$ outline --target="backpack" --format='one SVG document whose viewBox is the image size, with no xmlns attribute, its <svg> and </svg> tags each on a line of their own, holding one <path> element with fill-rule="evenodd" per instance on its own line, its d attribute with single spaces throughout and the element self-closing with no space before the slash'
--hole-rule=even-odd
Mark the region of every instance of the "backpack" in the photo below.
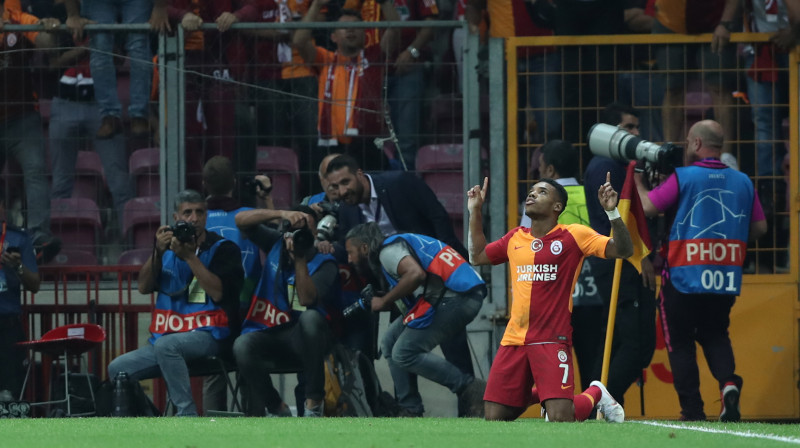
<svg viewBox="0 0 800 448">
<path fill-rule="evenodd" d="M 375 374 L 370 362 L 367 370 L 363 365 L 365 361 L 369 363 L 368 359 L 361 353 L 350 349 L 340 344 L 335 344 L 325 361 L 325 384 L 324 415 L 329 416 L 352 417 L 372 417 L 373 413 L 362 371 L 370 371 Z M 370 389 L 374 389 L 374 384 L 370 378 Z"/>
</svg>

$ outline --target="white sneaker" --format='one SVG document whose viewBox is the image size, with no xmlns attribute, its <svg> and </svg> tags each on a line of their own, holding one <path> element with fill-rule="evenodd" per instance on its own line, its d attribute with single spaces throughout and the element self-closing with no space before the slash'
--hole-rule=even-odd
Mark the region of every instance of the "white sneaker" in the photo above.
<svg viewBox="0 0 800 448">
<path fill-rule="evenodd" d="M 599 381 L 592 381 L 589 386 L 597 386 L 601 391 L 601 398 L 597 405 L 598 411 L 602 413 L 605 420 L 610 423 L 620 423 L 624 422 L 625 415 L 623 407 L 612 397 L 604 385 Z"/>
</svg>

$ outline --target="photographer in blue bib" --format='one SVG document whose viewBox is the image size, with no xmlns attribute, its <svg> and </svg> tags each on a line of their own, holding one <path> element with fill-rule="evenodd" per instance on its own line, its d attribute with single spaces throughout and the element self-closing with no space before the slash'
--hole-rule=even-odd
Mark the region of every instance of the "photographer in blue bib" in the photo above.
<svg viewBox="0 0 800 448">
<path fill-rule="evenodd" d="M 40 280 L 33 245 L 27 233 L 20 229 L 7 224 L 5 217 L 4 193 L 0 188 L 0 226 L 2 230 L 0 234 L 0 402 L 16 401 L 21 395 L 21 387 L 23 382 L 25 350 L 16 344 L 26 339 L 21 316 L 21 293 L 23 287 L 32 293 L 39 292 Z"/>
<path fill-rule="evenodd" d="M 336 307 L 340 292 L 339 269 L 333 256 L 319 252 L 314 244 L 317 233 L 316 213 L 307 206 L 297 206 L 294 211 L 262 209 L 242 211 L 236 215 L 236 224 L 245 235 L 267 253 L 262 274 L 244 321 L 241 336 L 235 340 L 233 350 L 244 385 L 246 400 L 245 411 L 248 416 L 264 416 L 267 410 L 271 415 L 291 416 L 291 412 L 274 387 L 270 378 L 271 369 L 301 364 L 305 380 L 305 403 L 301 415 L 308 417 L 322 417 L 325 392 L 324 357 L 329 351 L 333 337 L 329 323 L 331 319 L 330 310 Z M 281 222 L 278 230 L 266 226 L 271 221 Z"/>
<path fill-rule="evenodd" d="M 688 133 L 683 155 L 684 166 L 678 168 L 663 182 L 651 191 L 637 175 L 637 187 L 645 214 L 649 216 L 665 213 L 671 221 L 659 300 L 660 317 L 677 394 L 681 408 L 681 420 L 705 420 L 704 404 L 699 390 L 700 382 L 695 342 L 702 346 L 710 372 L 718 382 L 722 404 L 719 420 L 728 422 L 740 420 L 739 399 L 743 381 L 735 372 L 734 355 L 728 331 L 731 309 L 741 290 L 743 264 L 747 243 L 763 236 L 767 230 L 765 217 L 751 180 L 747 175 L 725 165 L 721 160 L 724 137 L 723 127 L 714 120 L 703 120 L 692 126 Z"/>
<path fill-rule="evenodd" d="M 376 292 L 373 297 L 362 297 L 358 303 L 366 311 L 388 311 L 396 305 L 403 315 L 392 322 L 381 342 L 381 350 L 388 363 L 394 384 L 396 398 L 402 409 L 401 416 L 418 417 L 423 415 L 424 409 L 414 373 L 442 385 L 459 395 L 459 415 L 483 417 L 483 395 L 486 383 L 463 371 L 444 358 L 430 353 L 434 348 L 462 331 L 477 316 L 487 292 L 486 285 L 479 275 L 455 249 L 436 239 L 419 234 L 401 233 L 385 237 L 375 222 L 356 225 L 346 234 L 346 248 L 349 262 L 355 266 L 357 272 L 368 280 Z"/>
<path fill-rule="evenodd" d="M 125 371 L 132 381 L 161 376 L 166 382 L 169 395 L 178 416 L 196 416 L 198 412 L 192 396 L 187 362 L 195 359 L 223 354 L 240 330 L 239 295 L 244 278 L 240 250 L 237 245 L 206 229 L 207 207 L 205 199 L 197 191 L 185 190 L 179 193 L 175 201 L 174 226 L 161 226 L 155 233 L 153 253 L 139 271 L 139 292 L 143 294 L 157 293 L 150 327 L 151 337 L 145 346 L 117 357 L 108 366 L 109 378 L 115 378 L 118 373 Z"/>
</svg>

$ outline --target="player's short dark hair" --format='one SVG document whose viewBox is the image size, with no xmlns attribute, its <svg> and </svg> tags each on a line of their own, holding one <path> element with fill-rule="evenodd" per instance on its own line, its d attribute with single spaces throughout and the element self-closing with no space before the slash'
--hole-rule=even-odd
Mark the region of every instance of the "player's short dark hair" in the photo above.
<svg viewBox="0 0 800 448">
<path fill-rule="evenodd" d="M 625 113 L 633 116 L 639 118 L 640 114 L 636 109 L 629 105 L 617 102 L 612 102 L 605 107 L 601 114 L 601 122 L 607 124 L 617 126 L 622 122 L 622 117 Z"/>
<path fill-rule="evenodd" d="M 540 179 L 540 182 L 544 182 L 549 184 L 554 187 L 560 197 L 558 202 L 561 202 L 563 206 L 561 212 L 559 212 L 559 216 L 567 208 L 568 198 L 568 194 L 565 188 L 560 184 L 556 180 L 548 178 Z"/>
<path fill-rule="evenodd" d="M 209 159 L 204 166 L 202 173 L 204 185 L 209 195 L 214 196 L 226 195 L 233 190 L 235 183 L 235 174 L 232 163 L 227 157 L 217 155 Z"/>
<path fill-rule="evenodd" d="M 361 168 L 356 160 L 356 159 L 349 155 L 344 154 L 337 157 L 330 161 L 326 171 L 326 175 L 339 170 L 346 167 L 353 175 Z"/>
<path fill-rule="evenodd" d="M 578 156 L 578 152 L 570 142 L 563 140 L 551 140 L 541 147 L 544 162 L 549 165 L 553 166 L 559 177 L 567 178 L 570 177 L 577 177 L 579 163 Z"/>
</svg>

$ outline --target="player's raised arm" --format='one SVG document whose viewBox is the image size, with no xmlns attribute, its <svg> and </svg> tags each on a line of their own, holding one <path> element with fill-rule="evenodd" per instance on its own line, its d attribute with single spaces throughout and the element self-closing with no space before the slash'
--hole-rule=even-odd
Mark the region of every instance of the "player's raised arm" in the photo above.
<svg viewBox="0 0 800 448">
<path fill-rule="evenodd" d="M 482 207 L 486 196 L 488 185 L 488 177 L 485 177 L 482 188 L 477 184 L 467 191 L 467 195 L 468 199 L 467 206 L 469 214 L 469 221 L 468 244 L 469 260 L 472 265 L 483 265 L 490 264 L 489 259 L 485 252 L 486 240 L 483 230 L 482 221 Z"/>
<path fill-rule="evenodd" d="M 605 258 L 627 258 L 633 255 L 633 246 L 631 238 L 627 228 L 621 217 L 617 208 L 618 198 L 618 194 L 611 185 L 610 173 L 608 171 L 606 181 L 598 190 L 598 200 L 608 215 L 611 224 L 613 237 L 608 243 L 606 247 L 605 254 Z"/>
</svg>

